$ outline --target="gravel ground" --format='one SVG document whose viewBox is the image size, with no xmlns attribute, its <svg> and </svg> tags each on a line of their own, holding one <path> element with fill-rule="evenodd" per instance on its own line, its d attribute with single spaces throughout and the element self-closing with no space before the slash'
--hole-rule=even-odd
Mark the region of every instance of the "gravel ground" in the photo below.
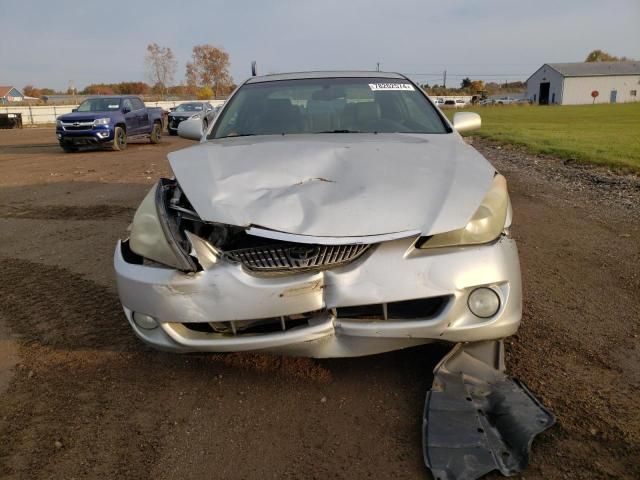
<svg viewBox="0 0 640 480">
<path fill-rule="evenodd" d="M 138 203 L 159 176 L 170 174 L 165 154 L 190 143 L 171 136 L 158 145 L 131 144 L 125 152 L 90 151 L 64 155 L 56 145 L 52 129 L 0 130 L 0 266 L 5 278 L 0 291 L 0 479 L 145 478 L 431 478 L 422 463 L 420 439 L 421 412 L 435 362 L 449 349 L 443 344 L 357 359 L 319 360 L 244 354 L 179 356 L 152 351 L 138 342 L 128 328 L 117 301 L 111 264 L 115 240 L 124 234 Z M 524 315 L 521 331 L 507 341 L 507 366 L 513 375 L 523 380 L 557 415 L 559 423 L 534 441 L 531 464 L 522 477 L 527 479 L 640 478 L 640 409 L 637 395 L 640 385 L 640 296 L 640 179 L 528 154 L 523 150 L 472 139 L 473 144 L 508 178 L 515 215 L 513 234 L 519 243 L 525 288 Z"/>
</svg>

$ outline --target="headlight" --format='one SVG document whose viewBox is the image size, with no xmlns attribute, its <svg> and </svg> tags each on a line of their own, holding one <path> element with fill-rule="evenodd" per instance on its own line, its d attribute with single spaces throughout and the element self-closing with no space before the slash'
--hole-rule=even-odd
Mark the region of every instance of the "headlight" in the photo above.
<svg viewBox="0 0 640 480">
<path fill-rule="evenodd" d="M 62 121 L 60 119 L 56 119 L 56 125 L 57 127 L 61 127 L 62 125 Z"/>
<path fill-rule="evenodd" d="M 161 179 L 161 183 L 155 185 L 146 196 L 136 212 L 131 226 L 130 247 L 133 252 L 153 261 L 185 271 L 195 271 L 195 265 L 189 256 L 177 242 L 176 236 L 178 232 L 170 225 L 164 202 L 164 191 L 165 187 Z"/>
<path fill-rule="evenodd" d="M 509 208 L 509 198 L 507 189 L 506 180 L 503 176 L 498 174 L 494 177 L 491 187 L 479 207 L 465 227 L 458 230 L 437 234 L 431 237 L 421 237 L 416 244 L 416 247 L 421 249 L 452 246 L 481 244 L 490 242 L 498 238 L 504 229 Z"/>
<path fill-rule="evenodd" d="M 469 295 L 467 302 L 469 310 L 475 315 L 480 318 L 489 318 L 496 314 L 500 307 L 500 300 L 496 292 L 489 288 L 481 287 L 472 291 Z"/>
<path fill-rule="evenodd" d="M 99 118 L 94 120 L 94 126 L 103 125 L 107 125 L 110 123 L 111 119 L 107 117 L 103 117 L 105 118 Z"/>
</svg>

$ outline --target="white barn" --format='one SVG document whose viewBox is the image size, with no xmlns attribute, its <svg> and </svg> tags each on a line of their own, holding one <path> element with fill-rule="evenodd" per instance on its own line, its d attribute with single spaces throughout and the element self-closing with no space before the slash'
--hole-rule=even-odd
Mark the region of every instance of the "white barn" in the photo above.
<svg viewBox="0 0 640 480">
<path fill-rule="evenodd" d="M 640 88 L 640 62 L 634 61 L 619 61 L 615 62 L 554 63 L 545 64 L 541 67 L 527 79 L 527 98 L 538 104 L 552 104 L 569 105 L 599 103 L 618 103 L 638 101 Z"/>
</svg>

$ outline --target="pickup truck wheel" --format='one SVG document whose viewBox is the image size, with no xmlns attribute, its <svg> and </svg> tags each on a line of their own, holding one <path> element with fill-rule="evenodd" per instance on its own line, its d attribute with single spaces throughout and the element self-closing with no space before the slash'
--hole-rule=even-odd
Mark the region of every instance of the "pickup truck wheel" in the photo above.
<svg viewBox="0 0 640 480">
<path fill-rule="evenodd" d="M 150 136 L 150 141 L 152 144 L 156 144 L 160 142 L 161 136 L 161 127 L 160 123 L 156 122 L 153 126 Z"/>
<path fill-rule="evenodd" d="M 116 151 L 123 150 L 127 147 L 127 138 L 125 130 L 119 126 L 115 128 L 113 144 L 112 145 L 112 149 Z"/>
</svg>

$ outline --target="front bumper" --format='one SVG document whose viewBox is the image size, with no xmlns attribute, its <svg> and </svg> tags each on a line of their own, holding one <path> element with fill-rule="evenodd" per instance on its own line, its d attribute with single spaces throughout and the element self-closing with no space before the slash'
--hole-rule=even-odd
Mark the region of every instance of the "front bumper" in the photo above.
<svg viewBox="0 0 640 480">
<path fill-rule="evenodd" d="M 320 357 L 357 356 L 383 352 L 441 340 L 451 342 L 466 342 L 503 338 L 516 332 L 521 319 L 521 283 L 517 247 L 513 240 L 502 236 L 498 241 L 488 245 L 422 250 L 412 249 L 413 238 L 389 241 L 376 246 L 371 253 L 349 264 L 325 271 L 283 276 L 257 276 L 246 272 L 241 266 L 221 260 L 209 270 L 186 274 L 173 269 L 129 263 L 124 258 L 121 243 L 117 246 L 114 260 L 119 294 L 127 317 L 137 335 L 145 342 L 159 349 L 180 352 L 208 352 L 257 351 Z M 346 307 L 393 302 L 446 296 L 444 306 L 426 317 L 406 320 L 347 318 L 336 314 Z M 189 325 L 287 316 L 313 312 L 305 324 L 283 331 L 255 334 L 239 332 L 235 335 L 193 330 Z M 500 308 L 492 318 L 481 319 L 472 314 L 467 305 L 468 294 L 480 285 L 492 288 L 500 297 Z M 140 329 L 132 320 L 133 311 L 151 316 L 161 325 L 153 330 Z"/>
<path fill-rule="evenodd" d="M 88 130 L 64 130 L 59 128 L 55 131 L 60 144 L 73 145 L 96 145 L 114 141 L 114 132 L 107 126 L 103 126 Z"/>
</svg>

